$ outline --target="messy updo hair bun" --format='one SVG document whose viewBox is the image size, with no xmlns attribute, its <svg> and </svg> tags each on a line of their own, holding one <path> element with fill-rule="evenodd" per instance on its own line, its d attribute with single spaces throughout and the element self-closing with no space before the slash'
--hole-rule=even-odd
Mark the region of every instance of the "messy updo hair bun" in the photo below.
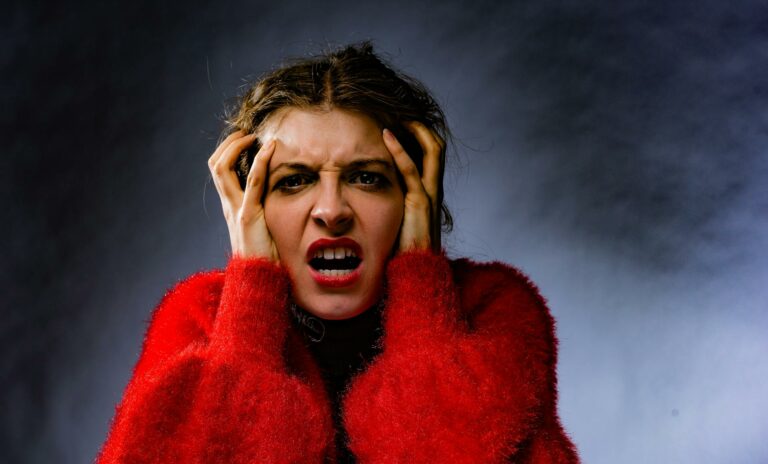
<svg viewBox="0 0 768 464">
<path fill-rule="evenodd" d="M 335 108 L 362 113 L 373 119 L 382 129 L 386 127 L 394 133 L 421 173 L 423 153 L 417 139 L 401 124 L 406 121 L 417 121 L 432 129 L 446 141 L 450 139 L 444 113 L 424 85 L 415 79 L 403 74 L 384 62 L 374 51 L 371 43 L 367 41 L 309 57 L 291 60 L 257 80 L 227 111 L 225 117 L 226 126 L 221 139 L 240 129 L 246 133 L 258 133 L 269 116 L 282 108 L 293 107 L 304 109 L 330 110 Z M 243 188 L 254 157 L 260 146 L 258 140 L 249 151 L 241 155 L 236 167 L 238 177 Z M 441 171 L 438 201 L 441 206 L 441 224 L 444 232 L 452 229 L 452 217 L 443 200 L 442 175 Z"/>
</svg>

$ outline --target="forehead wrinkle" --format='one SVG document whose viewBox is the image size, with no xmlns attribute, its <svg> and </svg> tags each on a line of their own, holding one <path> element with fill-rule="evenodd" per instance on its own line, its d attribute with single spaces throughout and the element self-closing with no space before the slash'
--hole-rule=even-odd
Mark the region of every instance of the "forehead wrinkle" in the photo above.
<svg viewBox="0 0 768 464">
<path fill-rule="evenodd" d="M 320 142 L 315 144 L 309 142 L 300 143 L 293 137 L 285 139 L 278 137 L 278 144 L 275 155 L 279 152 L 283 156 L 273 156 L 274 161 L 279 161 L 279 165 L 286 164 L 302 164 L 316 171 L 323 169 L 338 169 L 345 168 L 350 165 L 367 161 L 385 164 L 393 167 L 393 161 L 383 142 L 379 145 L 366 140 L 357 140 L 352 143 L 347 142 L 339 144 L 324 143 Z"/>
<path fill-rule="evenodd" d="M 269 171 L 273 172 L 285 165 L 302 165 L 313 171 L 338 171 L 360 160 L 379 160 L 390 169 L 394 169 L 393 161 L 380 136 L 379 131 L 369 127 L 364 128 L 362 132 L 351 131 L 359 135 L 352 139 L 338 135 L 346 132 L 344 124 L 334 124 L 334 120 L 329 128 L 321 124 L 316 128 L 312 123 L 308 129 L 303 127 L 306 120 L 300 117 L 306 110 L 295 108 L 285 108 L 269 117 L 270 121 L 263 125 L 261 133 L 265 142 L 273 137 L 279 142 L 270 165 L 277 161 L 277 167 Z M 293 126 L 286 126 L 289 116 L 299 117 L 301 131 Z"/>
<path fill-rule="evenodd" d="M 317 172 L 337 172 L 342 171 L 351 167 L 358 168 L 373 166 L 381 166 L 390 171 L 395 171 L 395 166 L 388 160 L 384 159 L 378 158 L 360 158 L 354 159 L 348 162 L 341 162 L 335 161 L 329 166 L 327 162 L 323 164 L 317 169 L 313 163 L 307 163 L 300 160 L 280 163 L 274 168 L 270 170 L 270 174 L 282 168 L 295 169 L 306 169 Z"/>
</svg>

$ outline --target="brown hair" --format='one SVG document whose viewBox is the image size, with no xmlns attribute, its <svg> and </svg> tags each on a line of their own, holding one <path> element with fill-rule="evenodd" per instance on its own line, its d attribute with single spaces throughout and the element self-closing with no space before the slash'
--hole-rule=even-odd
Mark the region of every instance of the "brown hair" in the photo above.
<svg viewBox="0 0 768 464">
<path fill-rule="evenodd" d="M 224 117 L 227 125 L 222 137 L 241 129 L 247 133 L 257 133 L 267 118 L 278 110 L 288 107 L 329 109 L 336 108 L 358 112 L 371 117 L 377 124 L 392 131 L 412 159 L 421 174 L 423 153 L 417 139 L 401 124 L 405 121 L 419 121 L 442 137 L 446 141 L 450 139 L 450 132 L 446 125 L 444 113 L 424 85 L 418 81 L 397 71 L 383 61 L 374 53 L 372 44 L 367 41 L 311 57 L 294 60 L 264 76 L 248 88 Z M 242 154 L 237 163 L 236 172 L 243 188 L 254 156 L 261 144 L 257 143 L 252 149 Z M 443 200 L 442 172 L 441 171 L 439 190 L 441 225 L 444 231 L 452 230 L 452 217 Z"/>
</svg>

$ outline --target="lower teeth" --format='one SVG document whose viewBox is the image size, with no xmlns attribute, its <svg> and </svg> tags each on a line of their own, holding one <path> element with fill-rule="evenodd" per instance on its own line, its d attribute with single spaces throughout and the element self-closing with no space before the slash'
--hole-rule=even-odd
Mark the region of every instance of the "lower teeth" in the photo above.
<svg viewBox="0 0 768 464">
<path fill-rule="evenodd" d="M 353 270 L 341 270 L 337 269 L 333 270 L 329 269 L 321 269 L 317 271 L 324 276 L 332 276 L 330 277 L 343 276 L 349 274 L 353 272 Z"/>
</svg>

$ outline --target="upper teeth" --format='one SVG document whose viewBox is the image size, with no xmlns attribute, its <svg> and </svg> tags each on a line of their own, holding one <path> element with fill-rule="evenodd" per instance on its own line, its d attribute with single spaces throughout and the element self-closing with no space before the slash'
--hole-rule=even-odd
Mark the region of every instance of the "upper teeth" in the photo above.
<svg viewBox="0 0 768 464">
<path fill-rule="evenodd" d="M 316 250 L 314 257 L 316 258 L 333 259 L 341 259 L 352 256 L 356 258 L 356 253 L 352 250 L 348 248 L 327 248 Z"/>
</svg>

